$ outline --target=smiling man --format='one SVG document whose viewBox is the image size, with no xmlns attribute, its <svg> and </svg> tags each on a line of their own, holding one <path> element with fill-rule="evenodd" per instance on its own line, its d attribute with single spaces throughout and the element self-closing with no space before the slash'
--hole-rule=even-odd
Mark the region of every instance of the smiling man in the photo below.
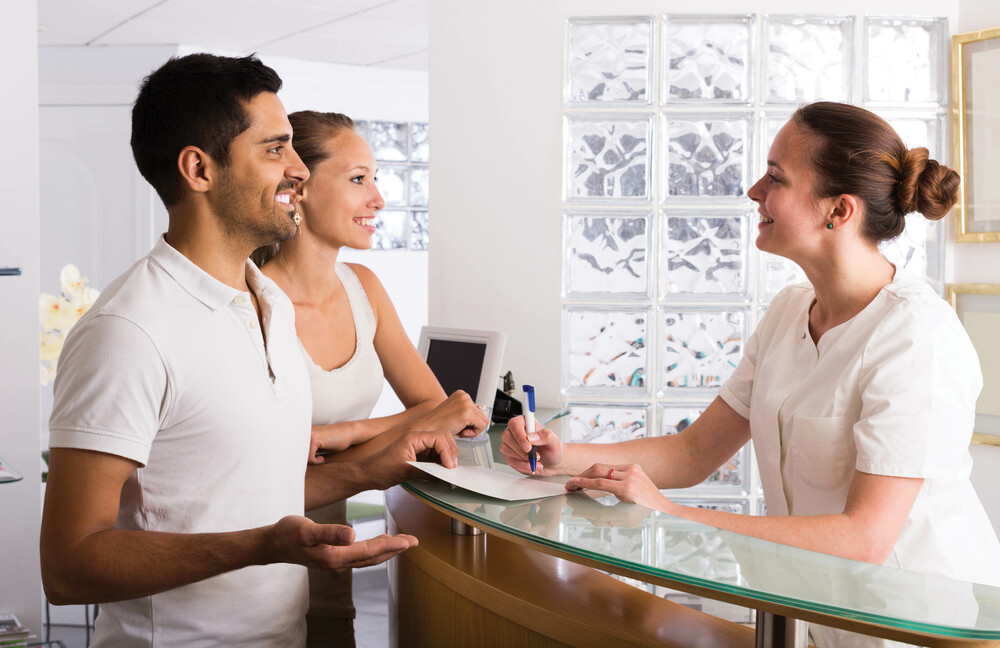
<svg viewBox="0 0 1000 648">
<path fill-rule="evenodd" d="M 309 174 L 290 144 L 292 130 L 277 94 L 282 80 L 254 57 L 233 58 L 196 54 L 171 60 L 144 80 L 133 110 L 132 146 L 138 169 L 157 191 L 169 212 L 169 229 L 150 253 L 112 283 L 71 333 L 61 356 L 50 425 L 52 450 L 41 536 L 42 573 L 46 594 L 52 603 L 101 603 L 94 646 L 298 646 L 304 643 L 307 597 L 306 565 L 336 570 L 379 563 L 417 543 L 409 536 L 383 536 L 356 544 L 350 527 L 317 524 L 301 516 L 305 510 L 372 488 L 385 488 L 410 475 L 406 460 L 433 449 L 445 465 L 455 465 L 453 434 L 467 425 L 459 416 L 414 428 L 382 452 L 360 461 L 332 463 L 306 472 L 311 420 L 310 381 L 296 341 L 291 301 L 246 258 L 257 247 L 295 235 L 295 189 Z"/>
</svg>

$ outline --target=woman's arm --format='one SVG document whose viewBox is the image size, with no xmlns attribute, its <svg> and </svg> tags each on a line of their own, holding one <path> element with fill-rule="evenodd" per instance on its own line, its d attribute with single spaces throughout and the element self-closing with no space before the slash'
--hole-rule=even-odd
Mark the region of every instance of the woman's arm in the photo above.
<svg viewBox="0 0 1000 648">
<path fill-rule="evenodd" d="M 405 411 L 389 416 L 314 427 L 314 441 L 318 434 L 322 439 L 344 433 L 352 440 L 351 447 L 327 457 L 328 460 L 341 461 L 367 456 L 386 447 L 406 430 L 408 425 L 417 421 L 445 400 L 446 395 L 431 370 L 408 338 L 390 298 L 379 280 L 371 270 L 359 264 L 349 264 L 361 283 L 375 316 L 376 326 L 374 345 L 386 378 L 404 407 Z"/>
<path fill-rule="evenodd" d="M 805 549 L 877 564 L 885 563 L 898 537 L 923 484 L 923 479 L 885 476 L 854 471 L 844 511 L 838 514 L 803 516 L 753 516 L 685 506 L 674 503 L 663 495 L 636 464 L 626 465 L 595 464 L 579 477 L 567 483 L 572 489 L 593 488 L 613 493 L 623 501 L 632 502 L 717 528 Z M 614 471 L 612 478 L 608 478 L 612 467 Z"/>
<path fill-rule="evenodd" d="M 512 419 L 504 433 L 501 449 L 509 465 L 523 473 L 531 474 L 526 456 L 533 443 L 537 447 L 540 467 L 536 475 L 579 474 L 599 461 L 604 464 L 639 464 L 659 488 L 682 488 L 695 485 L 702 482 L 750 440 L 749 421 L 741 416 L 718 396 L 695 421 L 683 431 L 675 435 L 652 437 L 610 444 L 562 444 L 551 431 L 536 425 L 536 435 L 525 435 L 523 416 Z"/>
</svg>

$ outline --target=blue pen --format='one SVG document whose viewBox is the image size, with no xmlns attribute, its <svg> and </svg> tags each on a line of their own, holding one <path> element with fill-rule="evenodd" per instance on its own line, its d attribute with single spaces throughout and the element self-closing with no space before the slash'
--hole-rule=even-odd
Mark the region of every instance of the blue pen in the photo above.
<svg viewBox="0 0 1000 648">
<path fill-rule="evenodd" d="M 534 433 L 535 427 L 534 412 L 535 414 L 535 394 L 533 386 L 525 384 L 522 388 L 526 395 L 527 407 L 524 413 L 526 429 L 526 433 L 530 435 Z M 537 449 L 533 444 L 528 456 L 529 463 L 532 474 L 536 472 L 537 458 Z"/>
</svg>

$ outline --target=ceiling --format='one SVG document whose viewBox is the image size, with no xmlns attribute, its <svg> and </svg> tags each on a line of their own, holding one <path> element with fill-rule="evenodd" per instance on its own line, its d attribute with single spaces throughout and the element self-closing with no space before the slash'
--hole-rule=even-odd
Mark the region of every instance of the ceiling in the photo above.
<svg viewBox="0 0 1000 648">
<path fill-rule="evenodd" d="M 409 70 L 427 70 L 428 50 L 428 0 L 38 0 L 39 46 L 65 46 L 186 45 L 212 50 L 238 51 L 332 63 Z"/>
</svg>

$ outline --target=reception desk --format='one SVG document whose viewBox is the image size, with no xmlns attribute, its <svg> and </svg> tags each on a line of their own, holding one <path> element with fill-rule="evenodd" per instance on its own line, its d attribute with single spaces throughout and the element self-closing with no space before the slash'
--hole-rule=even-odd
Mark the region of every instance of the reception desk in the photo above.
<svg viewBox="0 0 1000 648">
<path fill-rule="evenodd" d="M 386 492 L 389 531 L 415 534 L 421 543 L 393 560 L 389 566 L 390 634 L 394 646 L 615 646 L 740 647 L 805 645 L 805 621 L 924 646 L 1000 646 L 1000 589 L 843 559 L 723 531 L 592 493 L 576 493 L 530 502 L 507 502 L 478 495 L 436 480 L 412 481 Z M 614 578 L 609 573 L 757 610 L 757 627 L 727 621 L 666 600 Z M 474 529 L 486 532 L 478 535 L 460 533 Z"/>
</svg>

